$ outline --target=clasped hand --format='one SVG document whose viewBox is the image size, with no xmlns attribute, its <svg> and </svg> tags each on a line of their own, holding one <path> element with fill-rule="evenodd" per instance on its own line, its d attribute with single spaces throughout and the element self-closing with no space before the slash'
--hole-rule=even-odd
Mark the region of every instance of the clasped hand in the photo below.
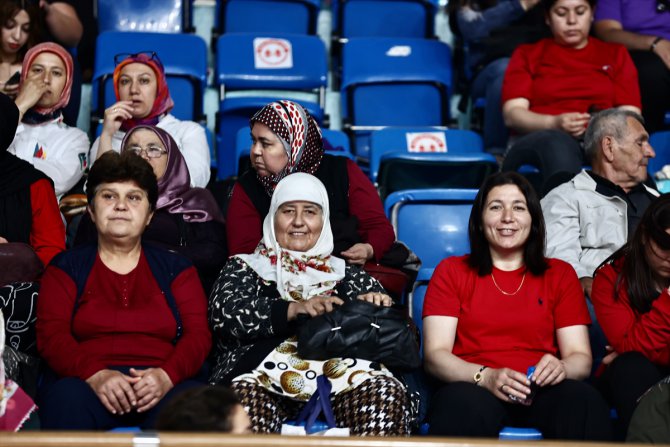
<svg viewBox="0 0 670 447">
<path fill-rule="evenodd" d="M 550 354 L 545 354 L 535 366 L 535 371 L 530 381 L 523 373 L 507 368 L 493 369 L 489 368 L 484 375 L 481 384 L 497 397 L 506 402 L 524 403 L 531 392 L 530 386 L 532 381 L 539 387 L 549 386 L 558 384 L 566 378 L 566 373 L 565 364 L 556 357 Z"/>
<path fill-rule="evenodd" d="M 97 372 L 86 380 L 107 410 L 114 414 L 126 414 L 134 409 L 141 413 L 154 407 L 160 400 L 174 385 L 166 372 L 161 368 L 150 368 L 143 370 L 131 368 L 128 375 L 115 370 L 106 369 Z"/>
</svg>

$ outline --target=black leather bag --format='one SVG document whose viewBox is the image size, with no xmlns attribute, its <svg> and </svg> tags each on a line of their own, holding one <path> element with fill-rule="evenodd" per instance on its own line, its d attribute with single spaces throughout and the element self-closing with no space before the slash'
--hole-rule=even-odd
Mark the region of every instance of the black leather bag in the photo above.
<svg viewBox="0 0 670 447">
<path fill-rule="evenodd" d="M 303 359 L 324 360 L 336 357 L 358 358 L 379 362 L 393 370 L 411 370 L 420 366 L 419 343 L 416 328 L 404 309 L 398 306 L 386 307 L 379 306 L 360 300 L 352 300 L 328 313 L 304 320 L 298 329 L 298 353 Z"/>
</svg>

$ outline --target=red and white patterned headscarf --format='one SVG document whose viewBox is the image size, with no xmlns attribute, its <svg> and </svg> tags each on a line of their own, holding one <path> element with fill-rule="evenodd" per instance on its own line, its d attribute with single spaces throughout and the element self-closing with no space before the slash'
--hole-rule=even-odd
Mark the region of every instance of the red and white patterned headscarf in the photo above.
<svg viewBox="0 0 670 447">
<path fill-rule="evenodd" d="M 297 172 L 309 173 L 313 175 L 319 167 L 324 151 L 321 130 L 314 119 L 300 104 L 287 100 L 281 100 L 266 105 L 251 118 L 250 123 L 251 129 L 257 121 L 265 124 L 281 141 L 288 155 L 288 163 L 280 172 L 266 176 L 257 175 L 258 179 L 264 186 L 267 193 L 271 196 L 278 182 L 288 175 Z"/>
</svg>

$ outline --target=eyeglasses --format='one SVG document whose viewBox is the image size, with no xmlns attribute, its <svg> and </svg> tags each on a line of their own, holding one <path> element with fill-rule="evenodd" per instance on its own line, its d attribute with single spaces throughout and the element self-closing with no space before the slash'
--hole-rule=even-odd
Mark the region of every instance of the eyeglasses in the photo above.
<svg viewBox="0 0 670 447">
<path fill-rule="evenodd" d="M 663 12 L 670 11 L 670 0 L 657 0 L 656 3 L 656 8 L 657 12 L 661 13 Z"/>
<path fill-rule="evenodd" d="M 143 149 L 141 146 L 128 146 L 125 150 L 134 152 L 137 156 L 142 156 L 142 153 L 146 154 L 146 158 L 151 158 L 153 159 L 162 157 L 165 154 L 167 154 L 167 150 L 155 145 L 151 145 Z"/>
<path fill-rule="evenodd" d="M 143 55 L 154 61 L 162 68 L 163 66 L 155 51 L 142 51 L 135 53 L 119 53 L 114 56 L 114 60 L 115 66 L 119 65 L 120 63 L 129 58 L 135 58 L 139 56 Z"/>
</svg>

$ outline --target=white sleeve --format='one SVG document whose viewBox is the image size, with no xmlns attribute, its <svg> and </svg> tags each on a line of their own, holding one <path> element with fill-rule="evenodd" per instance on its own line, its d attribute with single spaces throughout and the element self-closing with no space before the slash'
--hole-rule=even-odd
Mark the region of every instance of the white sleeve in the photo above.
<svg viewBox="0 0 670 447">
<path fill-rule="evenodd" d="M 211 172 L 210 157 L 210 149 L 207 140 L 204 128 L 195 122 L 175 120 L 171 125 L 165 126 L 165 130 L 171 134 L 177 143 L 183 155 L 189 170 L 191 181 L 191 186 L 196 187 L 205 187 L 209 181 Z"/>
<path fill-rule="evenodd" d="M 547 238 L 546 249 L 546 256 L 552 258 L 558 258 L 570 264 L 576 272 L 579 278 L 592 276 L 594 272 L 589 272 L 586 266 L 582 265 L 580 261 L 583 249 L 581 245 L 580 215 L 579 204 L 573 194 L 559 187 L 547 194 L 541 201 L 542 209 L 545 221 Z"/>
<path fill-rule="evenodd" d="M 86 134 L 81 130 L 74 128 L 69 128 L 64 131 L 49 144 L 51 154 L 47 154 L 47 159 L 33 158 L 33 163 L 35 167 L 43 172 L 53 180 L 56 195 L 59 199 L 62 195 L 70 190 L 81 179 L 88 164 L 88 154 L 90 142 Z"/>
</svg>

